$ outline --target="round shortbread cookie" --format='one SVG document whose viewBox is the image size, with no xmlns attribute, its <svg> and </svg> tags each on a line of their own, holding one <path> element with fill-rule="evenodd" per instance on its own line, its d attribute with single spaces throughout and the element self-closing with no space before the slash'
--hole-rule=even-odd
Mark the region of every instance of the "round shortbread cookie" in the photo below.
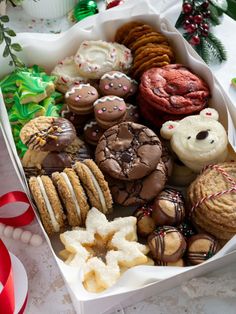
<svg viewBox="0 0 236 314">
<path fill-rule="evenodd" d="M 113 70 L 115 65 L 117 61 L 117 51 L 115 47 L 110 43 L 100 40 L 95 41 L 83 41 L 80 46 L 76 54 L 74 59 L 77 66 L 78 71 L 82 76 L 93 79 L 98 79 L 105 73 Z"/>
<path fill-rule="evenodd" d="M 58 63 L 52 71 L 51 74 L 57 77 L 56 86 L 57 90 L 61 91 L 62 93 L 66 93 L 66 92 L 71 85 L 74 84 L 86 83 L 88 81 L 87 78 L 81 76 L 78 71 L 77 67 L 74 61 L 74 56 L 69 56 L 71 57 L 67 57 Z"/>
</svg>

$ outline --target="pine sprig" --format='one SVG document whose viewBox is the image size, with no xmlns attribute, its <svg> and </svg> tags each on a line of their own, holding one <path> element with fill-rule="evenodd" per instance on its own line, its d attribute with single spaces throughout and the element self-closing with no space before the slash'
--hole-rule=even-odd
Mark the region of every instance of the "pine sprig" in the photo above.
<svg viewBox="0 0 236 314">
<path fill-rule="evenodd" d="M 4 41 L 5 43 L 5 47 L 3 51 L 3 57 L 9 57 L 10 55 L 11 60 L 9 61 L 9 65 L 12 66 L 14 65 L 16 68 L 20 68 L 25 67 L 24 63 L 19 59 L 15 53 L 16 52 L 22 51 L 22 47 L 17 43 L 12 43 L 12 37 L 16 37 L 16 33 L 11 29 L 7 27 L 5 27 L 5 23 L 9 23 L 9 17 L 5 15 L 4 16 L 0 16 L 0 46 Z"/>
<path fill-rule="evenodd" d="M 219 25 L 221 23 L 220 16 L 222 14 L 220 14 L 218 9 L 214 6 L 210 4 L 209 7 L 210 14 L 209 21 L 213 26 Z"/>
<path fill-rule="evenodd" d="M 227 60 L 227 54 L 225 48 L 221 42 L 213 33 L 209 33 L 209 35 L 205 40 L 209 46 L 209 49 L 211 49 L 211 56 L 220 61 L 221 62 Z"/>
</svg>

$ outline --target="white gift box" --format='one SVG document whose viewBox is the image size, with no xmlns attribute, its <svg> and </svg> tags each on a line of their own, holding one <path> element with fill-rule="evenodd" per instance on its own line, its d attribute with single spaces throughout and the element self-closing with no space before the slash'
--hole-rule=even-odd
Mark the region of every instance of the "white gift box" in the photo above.
<svg viewBox="0 0 236 314">
<path fill-rule="evenodd" d="M 21 57 L 27 65 L 38 64 L 44 67 L 49 71 L 63 58 L 74 54 L 83 40 L 94 40 L 101 39 L 113 42 L 116 29 L 121 25 L 131 20 L 140 20 L 152 25 L 167 36 L 177 55 L 177 62 L 182 63 L 204 79 L 210 87 L 212 94 L 210 105 L 219 111 L 220 120 L 228 132 L 229 141 L 235 149 L 235 129 L 236 121 L 235 108 L 228 98 L 224 91 L 214 77 L 207 65 L 203 63 L 196 53 L 184 40 L 180 34 L 165 18 L 158 15 L 149 1 L 138 0 L 134 3 L 130 1 L 114 10 L 109 10 L 83 20 L 64 33 L 58 35 L 52 34 L 18 34 L 17 39 L 24 48 Z M 132 268 L 125 272 L 113 287 L 101 293 L 96 294 L 87 292 L 82 285 L 82 275 L 80 270 L 66 265 L 56 255 L 61 247 L 57 236 L 50 238 L 46 236 L 48 243 L 51 248 L 68 288 L 77 313 L 86 314 L 109 313 L 117 307 L 122 307 L 136 302 L 172 287 L 176 286 L 182 282 L 199 275 L 206 273 L 236 260 L 236 252 L 232 251 L 236 249 L 236 237 L 230 240 L 218 253 L 205 263 L 194 267 L 183 267 L 137 266 Z M 30 196 L 20 159 L 17 155 L 5 107 L 1 96 L 0 101 L 1 131 L 7 144 L 12 164 L 17 174 L 23 190 Z M 8 60 L 0 60 L 1 74 L 9 74 Z"/>
</svg>

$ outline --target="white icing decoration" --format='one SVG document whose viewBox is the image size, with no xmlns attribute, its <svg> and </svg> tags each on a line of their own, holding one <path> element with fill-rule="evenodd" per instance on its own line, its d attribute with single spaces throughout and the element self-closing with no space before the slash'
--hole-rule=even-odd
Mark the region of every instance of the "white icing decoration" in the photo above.
<svg viewBox="0 0 236 314">
<path fill-rule="evenodd" d="M 64 172 L 61 173 L 61 174 L 63 178 L 66 183 L 66 184 L 69 189 L 72 196 L 73 201 L 75 205 L 78 216 L 81 218 L 81 210 L 79 205 L 75 194 L 74 191 L 73 187 L 66 173 Z"/>
<path fill-rule="evenodd" d="M 65 94 L 65 97 L 68 98 L 68 97 L 76 92 L 76 90 L 80 90 L 84 87 L 88 87 L 92 86 L 89 84 L 85 84 L 81 83 L 81 84 L 74 86 Z"/>
<path fill-rule="evenodd" d="M 101 80 L 104 79 L 109 78 L 107 79 L 111 79 L 122 78 L 123 77 L 130 81 L 134 81 L 130 79 L 132 78 L 130 78 L 125 74 L 121 72 L 116 72 L 111 74 L 109 73 L 104 74 L 101 78 Z"/>
<path fill-rule="evenodd" d="M 85 125 L 84 130 L 87 130 L 89 128 L 95 126 L 93 125 L 97 125 L 97 122 L 95 121 L 91 121 L 91 122 Z"/>
<path fill-rule="evenodd" d="M 51 221 L 52 224 L 55 231 L 59 233 L 60 227 L 56 219 L 54 212 L 47 195 L 41 178 L 38 175 L 37 179 L 40 189 L 41 192 L 43 196 Z"/>
<path fill-rule="evenodd" d="M 103 193 L 96 178 L 93 174 L 89 167 L 85 164 L 83 162 L 83 164 L 85 167 L 93 182 L 99 196 L 100 201 L 104 212 L 107 212 L 107 208 L 105 198 Z"/>
<path fill-rule="evenodd" d="M 105 96 L 101 98 L 100 98 L 94 102 L 93 106 L 95 106 L 101 103 L 103 103 L 107 101 L 111 101 L 115 100 L 124 102 L 125 101 L 121 98 L 116 96 Z"/>
<path fill-rule="evenodd" d="M 137 108 L 137 107 L 131 104 L 126 104 L 127 106 L 127 110 Z"/>
</svg>

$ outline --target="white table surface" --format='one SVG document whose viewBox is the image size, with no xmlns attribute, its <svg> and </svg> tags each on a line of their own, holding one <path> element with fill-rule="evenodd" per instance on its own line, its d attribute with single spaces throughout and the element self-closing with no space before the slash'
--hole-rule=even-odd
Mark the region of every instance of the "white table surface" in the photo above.
<svg viewBox="0 0 236 314">
<path fill-rule="evenodd" d="M 150 298 L 124 309 L 119 308 L 113 313 L 140 314 L 181 314 L 185 313 L 190 314 L 220 314 L 224 313 L 231 314 L 236 314 L 236 270 L 234 263 L 230 265 L 201 278 L 193 279 L 176 288 Z M 60 273 L 55 261 L 49 248 L 45 240 L 41 247 L 36 249 L 23 243 L 2 237 L 9 250 L 13 253 L 21 260 L 25 267 L 28 275 L 29 283 L 29 298 L 26 313 L 35 314 L 71 314 L 75 313 L 74 309 Z M 25 15 L 22 10 L 18 9 L 9 9 L 8 13 L 11 20 L 10 24 L 16 31 L 57 32 L 67 29 L 70 25 L 66 18 L 55 20 L 48 20 L 40 21 Z M 17 190 L 17 180 L 14 180 L 14 174 L 13 170 L 6 167 L 6 160 L 9 159 L 4 148 L 3 138 L 0 135 L 0 166 L 1 180 L 4 184 L 0 183 L 0 196 L 11 189 Z M 232 76 L 232 66 L 226 64 L 212 67 L 217 77 L 227 92 L 231 97 L 232 100 L 236 100 L 236 93 L 230 86 L 229 80 Z M 235 46 L 234 33 L 232 29 L 224 29 L 223 25 L 218 27 L 216 31 L 218 36 L 224 41 L 226 35 L 229 43 L 232 37 L 232 45 L 228 45 L 227 49 L 236 73 L 234 58 Z M 24 228 L 42 234 L 38 224 L 35 222 Z M 165 4 L 169 1 L 161 1 Z M 221 75 L 224 71 L 226 75 Z M 170 14 L 170 18 L 174 15 Z"/>
</svg>

